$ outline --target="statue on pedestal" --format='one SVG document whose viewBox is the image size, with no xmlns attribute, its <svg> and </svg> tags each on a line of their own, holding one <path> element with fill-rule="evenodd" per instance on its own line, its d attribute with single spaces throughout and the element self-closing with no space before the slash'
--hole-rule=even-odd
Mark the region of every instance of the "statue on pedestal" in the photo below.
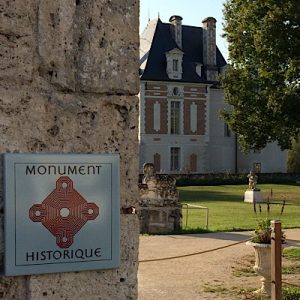
<svg viewBox="0 0 300 300">
<path fill-rule="evenodd" d="M 253 203 L 254 202 L 258 203 L 262 202 L 262 195 L 261 190 L 256 187 L 257 185 L 257 181 L 258 177 L 252 169 L 249 174 L 247 176 L 249 183 L 247 191 L 245 193 L 244 198 L 244 202 L 249 202 Z"/>
<path fill-rule="evenodd" d="M 249 189 L 252 190 L 259 190 L 256 188 L 257 182 L 257 178 L 258 178 L 254 171 L 251 170 L 249 174 L 247 176 L 249 180 Z"/>
</svg>

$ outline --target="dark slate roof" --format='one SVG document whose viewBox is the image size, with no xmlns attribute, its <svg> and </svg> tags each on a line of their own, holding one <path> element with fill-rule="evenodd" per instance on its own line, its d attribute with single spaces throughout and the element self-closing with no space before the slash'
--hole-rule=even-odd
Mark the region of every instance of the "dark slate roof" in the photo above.
<svg viewBox="0 0 300 300">
<path fill-rule="evenodd" d="M 183 59 L 183 75 L 181 80 L 174 80 L 169 78 L 166 72 L 166 52 L 178 47 L 171 33 L 171 24 L 167 23 L 162 23 L 161 20 L 158 20 L 151 47 L 149 53 L 146 67 L 141 77 L 141 80 L 166 81 L 174 81 L 189 82 L 202 83 L 207 82 L 206 77 L 205 68 L 204 66 L 201 78 L 196 72 L 196 63 L 200 63 L 203 64 L 203 29 L 200 27 L 182 25 L 182 51 L 184 52 Z M 216 57 L 217 67 L 219 68 L 225 66 L 226 61 L 217 47 Z"/>
</svg>

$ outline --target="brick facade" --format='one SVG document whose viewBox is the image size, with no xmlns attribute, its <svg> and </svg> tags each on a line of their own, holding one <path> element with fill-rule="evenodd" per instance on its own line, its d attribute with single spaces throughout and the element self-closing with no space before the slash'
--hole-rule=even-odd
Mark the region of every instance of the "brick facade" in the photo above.
<svg viewBox="0 0 300 300">
<path fill-rule="evenodd" d="M 216 85 L 212 85 L 212 81 L 217 81 L 217 75 L 223 73 L 226 69 L 227 62 L 216 46 L 216 20 L 212 17 L 205 18 L 202 22 L 203 27 L 189 26 L 183 25 L 181 16 L 172 16 L 167 24 L 159 20 L 149 22 L 140 39 L 140 66 L 141 82 L 140 105 L 141 109 L 140 124 L 140 169 L 144 162 L 155 162 L 158 166 L 158 157 L 160 157 L 160 172 L 173 173 L 188 171 L 195 172 L 235 172 L 239 170 L 243 172 L 252 168 L 254 163 L 261 163 L 262 171 L 286 171 L 286 153 L 280 151 L 279 147 L 270 145 L 260 154 L 255 153 L 244 156 L 237 151 L 237 141 L 233 135 L 224 134 L 224 120 L 219 117 L 219 111 L 225 107 L 223 90 Z M 171 150 L 179 147 L 179 171 L 171 168 Z M 188 43 L 182 43 L 178 50 L 179 40 L 174 29 Z"/>
<path fill-rule="evenodd" d="M 168 101 L 174 99 L 183 100 L 183 135 L 205 135 L 205 109 L 206 87 L 190 86 L 183 86 L 184 93 L 184 97 L 171 97 L 167 98 L 167 90 L 168 88 L 166 84 L 152 84 L 146 83 L 145 100 L 145 134 L 168 134 Z M 194 102 L 197 107 L 197 129 L 194 133 L 191 129 L 191 106 Z M 159 102 L 160 106 L 160 129 L 156 131 L 154 128 L 154 104 Z M 188 98 L 196 98 L 194 99 L 186 99 Z"/>
<path fill-rule="evenodd" d="M 180 148 L 180 168 L 186 168 L 193 172 L 197 172 L 199 163 L 203 158 L 199 148 L 191 148 L 201 144 L 206 134 L 206 106 L 208 95 L 206 86 L 185 84 L 173 82 L 171 83 L 160 83 L 158 84 L 145 82 L 145 89 L 142 95 L 142 116 L 141 120 L 144 120 L 143 128 L 145 128 L 145 136 L 149 135 L 153 135 L 147 146 L 147 162 L 152 162 L 157 172 L 163 172 L 170 169 L 171 151 L 172 147 L 176 147 Z M 171 101 L 177 101 L 181 102 L 179 124 L 181 134 L 170 134 L 170 113 Z M 179 94 L 173 92 L 176 87 Z"/>
<path fill-rule="evenodd" d="M 164 84 L 156 84 L 146 83 L 145 88 L 147 90 L 154 90 L 167 91 L 167 86 Z"/>
<path fill-rule="evenodd" d="M 153 91 L 145 91 L 145 96 L 148 97 L 154 97 L 152 96 L 157 97 L 155 96 L 165 97 L 167 96 L 167 92 L 165 91 L 155 90 L 151 90 Z"/>
<path fill-rule="evenodd" d="M 184 103 L 184 134 L 187 135 L 204 135 L 205 133 L 205 101 L 201 100 L 196 101 L 192 100 L 185 100 Z M 197 128 L 196 132 L 192 132 L 191 127 L 191 122 L 190 118 L 191 116 L 191 106 L 194 102 L 197 107 Z"/>
<path fill-rule="evenodd" d="M 168 106 L 167 99 L 165 99 L 145 98 L 145 133 L 148 134 L 167 134 L 168 132 Z M 157 101 L 160 105 L 160 130 L 156 131 L 154 128 L 154 105 Z"/>
<path fill-rule="evenodd" d="M 200 135 L 204 135 L 205 133 L 205 102 L 203 101 L 199 101 L 197 104 L 197 114 L 198 118 L 197 127 L 197 134 Z"/>
<path fill-rule="evenodd" d="M 207 92 L 206 90 L 208 89 L 204 86 L 199 87 L 197 86 L 184 86 L 184 92 L 187 93 L 197 93 L 206 94 Z"/>
</svg>

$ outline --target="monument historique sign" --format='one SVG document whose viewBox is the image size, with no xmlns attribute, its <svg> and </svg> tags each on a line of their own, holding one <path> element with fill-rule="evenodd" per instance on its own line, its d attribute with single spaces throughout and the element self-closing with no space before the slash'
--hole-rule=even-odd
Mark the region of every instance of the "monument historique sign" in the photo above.
<svg viewBox="0 0 300 300">
<path fill-rule="evenodd" d="M 120 203 L 119 196 L 119 155 L 105 154 L 4 154 L 5 215 L 5 275 L 13 276 L 18 275 L 114 268 L 119 267 L 119 225 Z"/>
</svg>

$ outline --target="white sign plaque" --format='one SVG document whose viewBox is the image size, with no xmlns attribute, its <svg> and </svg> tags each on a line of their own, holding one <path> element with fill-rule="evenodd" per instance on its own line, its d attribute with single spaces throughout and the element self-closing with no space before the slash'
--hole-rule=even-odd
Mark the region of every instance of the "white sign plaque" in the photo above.
<svg viewBox="0 0 300 300">
<path fill-rule="evenodd" d="M 4 154 L 5 215 L 5 274 L 10 276 L 32 274 L 75 271 L 97 269 L 115 268 L 119 266 L 119 216 L 120 212 L 119 197 L 119 156 L 111 154 Z"/>
</svg>

